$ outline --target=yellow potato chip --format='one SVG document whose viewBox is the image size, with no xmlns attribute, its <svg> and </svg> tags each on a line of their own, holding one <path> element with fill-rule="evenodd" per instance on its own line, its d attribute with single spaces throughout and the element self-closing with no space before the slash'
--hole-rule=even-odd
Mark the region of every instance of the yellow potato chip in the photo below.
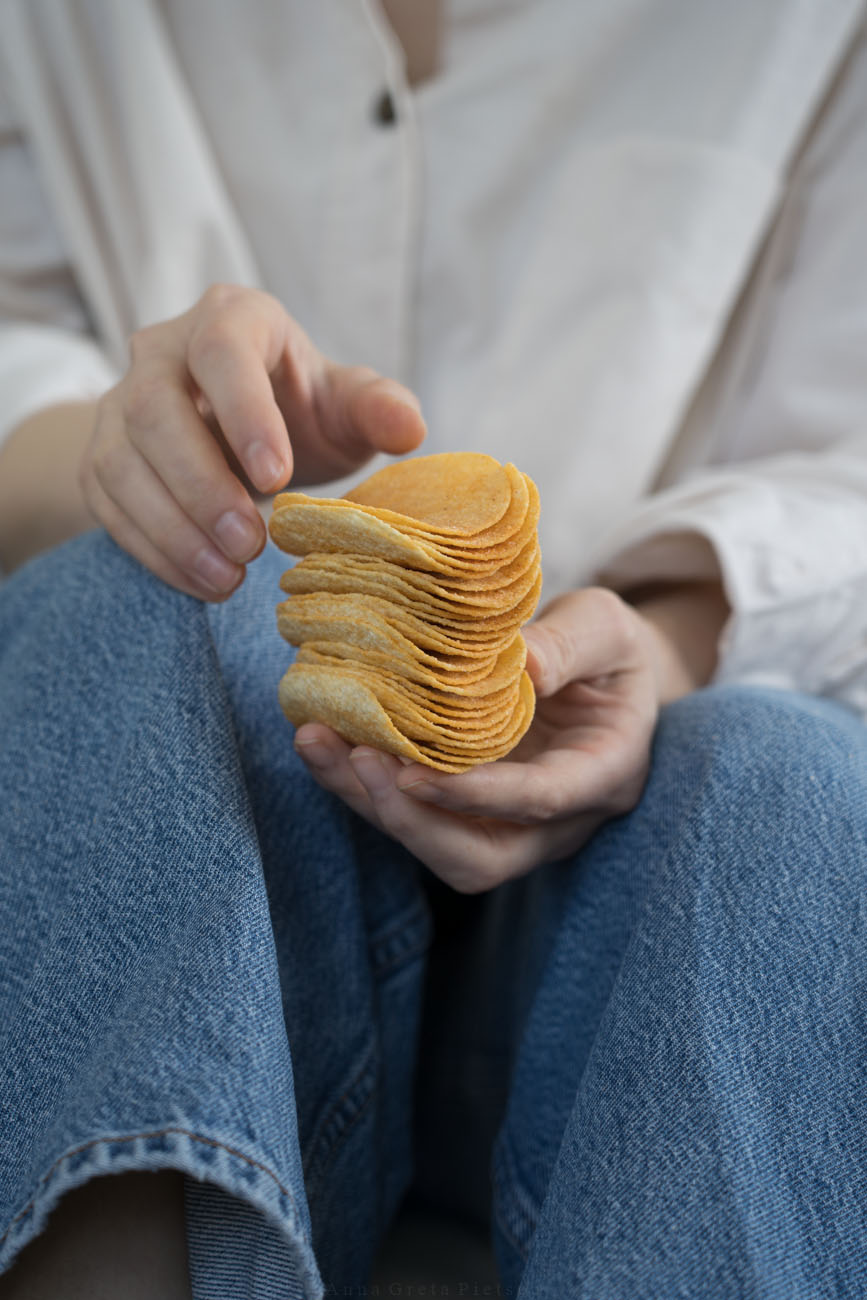
<svg viewBox="0 0 867 1300">
<path fill-rule="evenodd" d="M 526 644 L 518 633 L 513 643 L 506 647 L 491 668 L 481 667 L 474 670 L 461 671 L 445 668 L 437 671 L 428 663 L 418 660 L 398 658 L 393 652 L 361 647 L 357 644 L 330 640 L 304 642 L 296 661 L 309 649 L 339 659 L 362 662 L 384 672 L 398 672 L 409 680 L 437 690 L 458 695 L 491 693 L 509 684 L 517 674 L 516 660 L 522 670 L 526 659 Z"/>
<path fill-rule="evenodd" d="M 490 456 L 472 452 L 459 452 L 419 457 L 388 464 L 345 495 L 347 500 L 390 513 L 396 518 L 411 525 L 423 524 L 439 532 L 467 535 L 482 532 L 502 519 L 512 502 L 513 484 L 505 468 Z M 421 473 L 418 461 L 424 461 Z"/>
<path fill-rule="evenodd" d="M 516 480 L 526 492 L 527 500 L 520 509 L 522 526 L 503 540 L 488 544 L 483 533 L 474 539 L 456 536 L 449 542 L 401 529 L 377 515 L 374 507 L 367 508 L 343 499 L 314 498 L 295 493 L 281 494 L 276 497 L 269 527 L 272 538 L 281 548 L 295 555 L 305 555 L 317 551 L 377 556 L 413 568 L 459 576 L 474 572 L 491 572 L 517 556 L 536 529 L 539 509 L 538 494 L 532 481 L 515 471 Z M 425 458 L 406 463 L 423 468 Z"/>
<path fill-rule="evenodd" d="M 539 578 L 539 546 L 534 539 L 519 554 L 515 561 L 481 577 L 471 574 L 463 579 L 448 580 L 373 557 L 311 553 L 284 574 L 280 585 L 287 593 L 323 591 L 346 592 L 366 592 L 399 602 L 413 601 L 447 609 L 460 616 L 463 606 L 468 607 L 467 617 L 476 617 L 476 611 L 504 609 L 510 611 Z"/>
<path fill-rule="evenodd" d="M 450 772 L 504 756 L 528 728 L 535 705 L 532 685 L 524 667 L 527 649 L 518 629 L 534 611 L 541 588 L 537 532 L 539 494 L 529 477 L 476 452 L 416 458 L 388 465 L 340 500 L 286 493 L 277 497 L 269 529 L 278 546 L 304 558 L 280 580 L 289 597 L 277 607 L 280 633 L 300 649 L 280 685 L 280 702 L 291 721 L 323 720 L 353 743 L 367 743 Z"/>
<path fill-rule="evenodd" d="M 506 699 L 500 697 L 496 708 L 466 710 L 462 712 L 442 713 L 426 707 L 401 682 L 367 670 L 364 665 L 348 663 L 342 666 L 338 663 L 336 669 L 363 682 L 375 695 L 400 731 L 411 739 L 433 741 L 460 750 L 498 742 L 510 736 L 525 712 L 521 694 L 526 674 L 522 674 L 503 694 Z"/>
<path fill-rule="evenodd" d="M 311 643 L 304 643 L 298 651 L 295 662 L 338 668 L 362 669 L 366 678 L 378 678 L 387 686 L 399 691 L 416 706 L 434 718 L 457 719 L 477 718 L 482 720 L 502 712 L 508 704 L 520 673 L 509 677 L 505 686 L 489 682 L 484 678 L 463 688 L 443 690 L 422 681 L 415 680 L 399 672 L 326 653 Z"/>
<path fill-rule="evenodd" d="M 311 721 L 318 721 L 330 726 L 353 745 L 367 744 L 398 756 L 423 763 L 446 772 L 460 772 L 476 765 L 479 760 L 473 751 L 454 751 L 446 746 L 427 743 L 416 744 L 404 735 L 394 724 L 372 690 L 356 677 L 327 668 L 294 664 L 281 679 L 278 690 L 281 706 L 288 719 L 297 727 Z M 484 761 L 492 761 L 508 752 L 515 740 L 511 737 L 498 745 L 484 747 Z M 522 684 L 521 702 L 524 709 L 518 723 L 518 728 L 526 724 L 527 690 Z"/>
<path fill-rule="evenodd" d="M 477 458 L 495 465 L 499 481 L 496 505 L 491 509 L 490 475 L 477 497 L 458 490 L 454 493 L 432 492 L 429 478 L 445 481 L 444 463 L 476 458 L 475 452 L 417 458 L 387 466 L 341 498 L 320 497 L 294 492 L 278 494 L 274 502 L 275 511 L 313 505 L 363 513 L 380 520 L 407 536 L 432 545 L 472 550 L 506 542 L 522 529 L 530 507 L 532 482 L 511 465 L 501 467 L 484 455 Z M 376 486 L 390 476 L 401 479 L 406 486 L 402 502 L 406 511 L 413 508 L 451 518 L 454 524 L 440 527 L 428 522 L 422 514 L 414 517 L 384 505 L 386 500 L 396 503 L 399 496 L 393 488 L 380 494 Z"/>
</svg>

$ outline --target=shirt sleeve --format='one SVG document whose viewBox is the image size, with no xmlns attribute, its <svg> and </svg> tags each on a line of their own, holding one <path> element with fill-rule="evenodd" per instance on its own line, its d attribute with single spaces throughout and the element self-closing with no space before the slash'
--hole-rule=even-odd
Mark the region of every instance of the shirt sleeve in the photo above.
<svg viewBox="0 0 867 1300">
<path fill-rule="evenodd" d="M 861 35 L 792 174 L 778 218 L 724 343 L 719 372 L 695 405 L 701 454 L 661 491 L 648 498 L 604 541 L 598 577 L 619 591 L 645 583 L 721 574 L 732 610 L 721 641 L 717 680 L 772 685 L 835 697 L 867 717 L 867 43 Z"/>
<path fill-rule="evenodd" d="M 0 260 L 0 444 L 23 419 L 52 403 L 98 396 L 117 381 L 118 374 L 99 345 L 40 184 L 37 170 L 11 106 L 0 88 Z"/>
</svg>

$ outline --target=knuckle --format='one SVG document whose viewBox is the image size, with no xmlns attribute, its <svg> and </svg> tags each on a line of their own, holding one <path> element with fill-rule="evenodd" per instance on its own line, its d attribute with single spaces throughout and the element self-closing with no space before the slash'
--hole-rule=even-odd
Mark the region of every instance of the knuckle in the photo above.
<svg viewBox="0 0 867 1300">
<path fill-rule="evenodd" d="M 141 429 L 148 429 L 158 425 L 165 411 L 166 403 L 166 380 L 162 377 L 147 374 L 131 376 L 126 388 L 123 410 L 127 421 L 131 426 Z"/>
<path fill-rule="evenodd" d="M 562 800 L 557 792 L 549 787 L 541 787 L 540 789 L 532 791 L 529 798 L 522 811 L 520 820 L 525 824 L 535 825 L 549 821 L 560 815 L 562 808 Z"/>
<path fill-rule="evenodd" d="M 91 460 L 92 470 L 100 484 L 110 492 L 115 491 L 126 479 L 129 469 L 129 457 L 124 443 L 106 442 L 94 450 Z"/>
<path fill-rule="evenodd" d="M 624 644 L 632 645 L 637 637 L 637 629 L 635 620 L 630 609 L 619 595 L 608 587 L 593 587 L 588 590 L 588 597 L 594 601 L 599 617 Z"/>
<path fill-rule="evenodd" d="M 562 623 L 553 621 L 548 623 L 541 629 L 546 641 L 545 663 L 547 671 L 546 676 L 561 680 L 568 671 L 573 652 L 572 639 Z"/>
<path fill-rule="evenodd" d="M 228 305 L 236 301 L 238 297 L 246 292 L 241 286 L 224 282 L 213 282 L 205 291 L 199 301 L 199 306 L 207 312 L 220 312 Z"/>
<path fill-rule="evenodd" d="M 191 367 L 195 369 L 221 359 L 236 346 L 235 333 L 230 316 L 225 310 L 208 317 L 192 331 L 188 347 L 188 357 Z"/>
<path fill-rule="evenodd" d="M 612 619 L 622 617 L 624 607 L 622 599 L 610 588 L 602 586 L 594 586 L 587 589 L 586 594 L 588 599 L 593 600 L 598 610 L 603 614 Z"/>
</svg>

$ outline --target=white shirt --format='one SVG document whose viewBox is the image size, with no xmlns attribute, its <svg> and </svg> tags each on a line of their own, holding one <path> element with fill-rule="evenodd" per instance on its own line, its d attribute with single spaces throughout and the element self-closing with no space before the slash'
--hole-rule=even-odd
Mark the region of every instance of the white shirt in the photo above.
<svg viewBox="0 0 867 1300">
<path fill-rule="evenodd" d="M 860 0 L 449 0 L 441 71 L 431 83 L 409 90 L 399 49 L 374 0 L 124 0 L 0 0 L 0 421 L 8 429 L 46 403 L 102 391 L 125 366 L 125 339 L 134 328 L 184 310 L 216 279 L 260 285 L 278 296 L 326 353 L 404 379 L 421 397 L 430 432 L 425 451 L 463 447 L 489 451 L 534 475 L 543 496 L 541 536 L 547 592 L 601 577 L 622 589 L 636 581 L 722 572 L 733 613 L 724 633 L 718 679 L 768 683 L 836 696 L 867 715 L 867 53 Z M 388 89 L 397 120 L 385 126 L 375 112 Z"/>
</svg>

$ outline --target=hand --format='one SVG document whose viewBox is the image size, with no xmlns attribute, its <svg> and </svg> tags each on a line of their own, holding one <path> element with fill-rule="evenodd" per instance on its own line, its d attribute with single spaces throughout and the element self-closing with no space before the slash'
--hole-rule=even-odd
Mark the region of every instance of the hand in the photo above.
<svg viewBox="0 0 867 1300">
<path fill-rule="evenodd" d="M 351 748 L 326 726 L 310 723 L 298 729 L 295 746 L 320 784 L 342 797 L 349 806 L 399 841 L 447 883 L 460 892 L 481 892 L 544 862 L 562 859 L 579 849 L 605 820 L 630 810 L 639 800 L 647 775 L 651 741 L 658 714 L 659 685 L 655 633 L 638 612 L 609 590 L 593 588 L 570 593 L 551 604 L 524 633 L 529 648 L 528 667 L 538 695 L 536 713 L 529 731 L 508 758 L 456 775 L 441 774 L 419 764 L 409 765 L 369 747 Z"/>
<path fill-rule="evenodd" d="M 277 300 L 262 292 L 233 286 L 213 286 L 186 314 L 139 331 L 130 341 L 131 364 L 124 378 L 98 402 L 94 431 L 80 468 L 81 488 L 90 511 L 117 542 L 168 583 L 188 593 L 212 601 L 225 599 L 244 578 L 244 565 L 263 549 L 267 533 L 250 491 L 274 492 L 294 475 L 299 483 L 324 482 L 350 472 L 379 451 L 402 455 L 420 444 L 426 432 L 417 401 L 408 390 L 366 368 L 338 366 L 322 355 Z"/>
</svg>

